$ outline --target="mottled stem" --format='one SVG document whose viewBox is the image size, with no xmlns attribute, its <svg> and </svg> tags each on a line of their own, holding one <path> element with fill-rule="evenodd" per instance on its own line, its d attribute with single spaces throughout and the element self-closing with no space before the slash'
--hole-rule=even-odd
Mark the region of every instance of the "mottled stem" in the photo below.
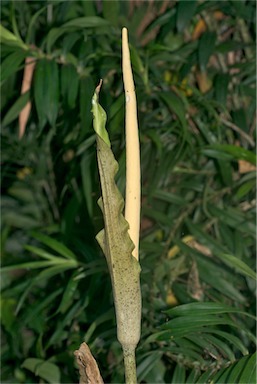
<svg viewBox="0 0 257 384">
<path fill-rule="evenodd" d="M 127 347 L 123 348 L 124 361 L 125 369 L 125 376 L 126 384 L 135 384 L 137 383 L 136 368 L 135 349 L 134 347 L 130 347 L 126 348 Z"/>
</svg>

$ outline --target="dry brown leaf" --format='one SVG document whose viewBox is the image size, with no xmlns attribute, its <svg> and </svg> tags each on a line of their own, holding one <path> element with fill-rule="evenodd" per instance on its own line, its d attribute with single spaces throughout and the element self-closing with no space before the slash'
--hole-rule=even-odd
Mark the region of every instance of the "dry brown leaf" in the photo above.
<svg viewBox="0 0 257 384">
<path fill-rule="evenodd" d="M 254 171 L 257 169 L 255 165 L 252 164 L 247 161 L 243 160 L 239 160 L 238 162 L 239 168 L 239 172 L 240 174 L 244 174 L 249 172 Z"/>
<path fill-rule="evenodd" d="M 200 91 L 204 94 L 210 90 L 212 86 L 212 82 L 211 81 L 208 77 L 207 73 L 202 71 L 197 71 L 196 74 L 197 81 Z"/>
<path fill-rule="evenodd" d="M 207 27 L 206 22 L 201 18 L 197 23 L 194 29 L 192 36 L 192 40 L 196 40 L 206 31 Z"/>
<path fill-rule="evenodd" d="M 21 91 L 21 95 L 28 91 L 30 90 L 33 75 L 35 66 L 35 59 L 32 57 L 27 57 L 25 60 L 25 65 L 23 79 Z M 25 132 L 26 126 L 29 116 L 31 108 L 31 103 L 29 100 L 28 102 L 22 110 L 19 115 L 19 138 L 21 139 L 23 136 Z"/>
<path fill-rule="evenodd" d="M 203 300 L 204 294 L 204 292 L 200 282 L 198 269 L 197 264 L 194 260 L 192 263 L 192 264 L 190 272 L 188 277 L 187 286 L 187 290 L 190 296 L 195 299 L 200 301 Z"/>
<path fill-rule="evenodd" d="M 94 358 L 88 346 L 84 341 L 80 346 L 79 350 L 74 351 L 79 368 L 80 378 L 79 384 L 104 384 L 102 377 L 101 377 L 99 369 L 95 359 Z"/>
</svg>

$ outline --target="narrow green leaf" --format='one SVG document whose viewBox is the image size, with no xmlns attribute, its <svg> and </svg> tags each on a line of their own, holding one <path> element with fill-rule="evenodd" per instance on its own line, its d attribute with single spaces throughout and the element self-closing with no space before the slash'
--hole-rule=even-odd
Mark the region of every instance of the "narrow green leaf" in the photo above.
<svg viewBox="0 0 257 384">
<path fill-rule="evenodd" d="M 12 271 L 19 269 L 29 269 L 27 270 L 34 269 L 43 268 L 51 266 L 56 264 L 56 261 L 30 261 L 32 262 L 27 262 L 8 266 L 1 268 L 1 271 L 2 273 Z M 63 263 L 63 260 L 60 260 L 60 263 Z"/>
<path fill-rule="evenodd" d="M 37 376 L 45 380 L 49 383 L 56 384 L 56 383 L 60 383 L 60 370 L 58 366 L 50 362 L 42 360 L 43 359 L 33 358 L 28 358 L 23 362 L 22 367 L 27 369 L 34 373 L 36 377 Z"/>
<path fill-rule="evenodd" d="M 91 131 L 92 122 L 92 118 L 91 107 L 92 109 L 91 101 L 92 95 L 94 91 L 94 84 L 93 80 L 91 76 L 86 76 L 88 77 L 84 77 L 80 78 L 79 91 L 79 110 L 81 125 L 81 136 L 83 137 Z"/>
<path fill-rule="evenodd" d="M 76 104 L 76 99 L 78 94 L 79 84 L 79 79 L 78 74 L 76 70 L 73 65 L 63 65 L 61 69 L 61 92 L 64 100 L 70 109 L 74 108 Z"/>
<path fill-rule="evenodd" d="M 215 334 L 222 338 L 226 340 L 227 343 L 229 343 L 240 351 L 241 351 L 243 355 L 248 355 L 249 353 L 248 349 L 245 346 L 240 338 L 230 333 L 226 332 L 211 328 L 205 328 L 205 329 L 200 331 L 203 333 L 204 332 L 212 334 L 212 335 Z"/>
<path fill-rule="evenodd" d="M 76 258 L 75 254 L 68 248 L 62 243 L 50 237 L 37 232 L 32 232 L 32 236 L 44 244 L 66 258 L 69 259 L 75 260 Z"/>
<path fill-rule="evenodd" d="M 48 61 L 46 62 L 45 75 L 44 82 L 45 80 L 48 84 L 48 91 L 45 99 L 46 103 L 45 105 L 46 111 L 46 115 L 50 124 L 50 125 L 55 126 L 55 124 L 57 117 L 58 113 L 59 91 L 59 79 L 58 66 L 56 62 L 52 60 L 53 61 Z"/>
<path fill-rule="evenodd" d="M 217 101 L 223 105 L 226 105 L 227 96 L 228 88 L 230 77 L 228 74 L 224 74 L 220 73 L 216 75 L 214 84 L 215 96 Z"/>
<path fill-rule="evenodd" d="M 93 200 L 92 195 L 93 197 L 92 179 L 91 174 L 92 174 L 92 170 L 93 162 L 95 159 L 95 157 L 93 157 L 93 153 L 89 154 L 87 151 L 82 157 L 81 162 L 81 172 L 83 188 L 83 192 L 84 194 L 88 212 L 90 217 L 93 218 Z"/>
<path fill-rule="evenodd" d="M 46 311 L 49 307 L 51 303 L 55 303 L 55 299 L 61 294 L 62 290 L 62 288 L 61 288 L 53 290 L 49 295 L 46 295 L 42 300 L 38 301 L 32 306 L 27 307 L 22 317 L 22 321 L 27 325 L 31 324 L 32 321 L 38 316 Z"/>
<path fill-rule="evenodd" d="M 103 18 L 96 16 L 88 16 L 86 17 L 82 17 L 73 19 L 62 25 L 61 28 L 83 28 L 81 29 L 88 28 L 98 28 L 108 26 L 110 25 L 109 21 L 108 21 Z"/>
<path fill-rule="evenodd" d="M 103 0 L 102 4 L 103 8 L 103 15 L 104 19 L 109 21 L 112 25 L 117 25 L 119 20 L 120 8 L 120 1 L 118 0 L 113 0 L 111 1 L 107 0 Z"/>
<path fill-rule="evenodd" d="M 188 377 L 187 378 L 185 383 L 188 384 L 192 384 L 190 383 L 194 384 L 199 376 L 200 374 L 200 373 L 199 369 L 192 369 Z"/>
<path fill-rule="evenodd" d="M 257 364 L 256 355 L 256 351 L 254 354 L 250 355 L 245 366 L 244 365 L 244 369 L 240 377 L 239 382 L 241 384 L 249 383 L 253 383 L 256 382 L 257 373 L 256 370 Z"/>
<path fill-rule="evenodd" d="M 25 44 L 14 34 L 8 30 L 0 24 L 0 43 L 12 46 L 18 46 L 23 49 L 27 50 L 29 47 Z"/>
<path fill-rule="evenodd" d="M 211 375 L 210 378 L 211 382 L 215 383 L 226 384 L 238 383 L 243 384 L 249 383 L 250 384 L 255 383 L 256 379 L 256 352 L 252 355 L 243 357 L 228 367 L 220 370 L 216 373 Z"/>
<path fill-rule="evenodd" d="M 200 69 L 205 72 L 210 57 L 214 52 L 215 45 L 216 39 L 216 34 L 213 32 L 206 31 L 208 32 L 203 33 L 199 41 L 198 52 L 198 57 Z"/>
<path fill-rule="evenodd" d="M 63 259 L 55 256 L 49 253 L 42 249 L 38 248 L 34 246 L 29 245 L 25 245 L 25 249 L 43 258 L 52 261 L 54 263 L 63 262 Z"/>
<path fill-rule="evenodd" d="M 140 381 L 144 380 L 146 376 L 151 370 L 154 364 L 160 360 L 163 354 L 161 351 L 155 351 L 150 353 L 149 353 L 147 357 L 143 359 L 143 361 L 138 364 L 137 371 L 137 376 L 139 381 Z"/>
<path fill-rule="evenodd" d="M 237 146 L 226 144 L 214 144 L 203 150 L 203 153 L 209 156 L 219 159 L 237 160 L 241 159 L 249 162 L 254 165 L 256 164 L 256 155 L 252 152 L 244 148 Z"/>
<path fill-rule="evenodd" d="M 185 1 L 180 1 L 178 2 L 177 13 L 177 17 L 176 24 L 178 32 L 183 32 L 186 27 L 191 20 L 194 15 L 197 5 L 197 1 L 193 0 L 189 0 Z"/>
<path fill-rule="evenodd" d="M 211 382 L 209 379 L 211 375 L 212 372 L 209 370 L 208 370 L 199 377 L 196 383 L 199 384 L 205 384 Z"/>
<path fill-rule="evenodd" d="M 35 102 L 41 128 L 45 125 L 47 119 L 51 126 L 55 126 L 56 121 L 58 112 L 59 92 L 59 80 L 58 67 L 56 62 L 51 60 L 43 59 L 37 63 L 35 72 L 34 87 Z"/>
<path fill-rule="evenodd" d="M 182 197 L 174 193 L 161 190 L 160 191 L 159 189 L 154 191 L 153 196 L 154 198 L 162 200 L 172 204 L 179 205 L 184 205 L 187 203 L 185 199 Z"/>
<path fill-rule="evenodd" d="M 221 254 L 217 255 L 223 262 L 233 269 L 234 269 L 241 274 L 245 276 L 250 277 L 255 280 L 257 277 L 256 272 L 248 266 L 248 265 L 238 258 L 232 255 L 228 254 Z"/>
<path fill-rule="evenodd" d="M 74 279 L 76 278 L 76 274 L 74 274 L 70 279 L 63 293 L 62 299 L 60 304 L 58 308 L 56 313 L 65 313 L 72 303 L 74 298 L 74 297 L 79 281 L 79 280 Z"/>
<path fill-rule="evenodd" d="M 238 209 L 229 207 L 223 209 L 213 205 L 208 205 L 208 209 L 211 214 L 219 220 L 224 223 L 231 227 L 236 229 L 242 233 L 246 233 L 250 235 L 255 236 L 255 225 L 253 216 L 251 216 L 249 212 L 248 214 L 243 212 Z"/>
<path fill-rule="evenodd" d="M 3 83 L 9 76 L 13 75 L 18 71 L 26 56 L 26 52 L 23 50 L 20 49 L 16 50 L 12 53 L 8 55 L 2 63 L 1 66 L 1 83 Z"/>
<path fill-rule="evenodd" d="M 0 303 L 1 315 L 1 323 L 8 332 L 12 333 L 12 327 L 15 322 L 16 319 L 15 312 L 16 301 L 12 298 L 6 298 L 1 295 Z"/>
<path fill-rule="evenodd" d="M 49 383 L 53 384 L 60 383 L 61 374 L 60 369 L 56 364 L 46 361 L 39 365 L 38 364 L 36 371 L 36 375 L 45 380 Z"/>
<path fill-rule="evenodd" d="M 185 115 L 186 117 L 186 112 L 185 107 L 183 103 L 179 97 L 174 93 L 174 92 L 171 91 L 167 92 L 161 92 L 159 96 L 165 103 L 171 111 L 177 115 L 181 123 L 183 128 L 186 129 L 187 125 Z"/>
<path fill-rule="evenodd" d="M 232 363 L 236 360 L 235 355 L 232 350 L 227 344 L 216 337 L 210 334 L 206 334 L 205 337 L 205 339 L 209 346 L 214 345 L 220 353 Z"/>
<path fill-rule="evenodd" d="M 254 180 L 249 180 L 251 181 L 247 181 L 241 185 L 238 189 L 236 193 L 236 197 L 240 200 L 244 197 L 250 192 L 252 191 L 253 192 L 255 191 L 256 183 L 256 181 Z"/>
<path fill-rule="evenodd" d="M 187 317 L 203 315 L 203 316 L 227 313 L 239 313 L 248 316 L 252 316 L 247 313 L 243 311 L 225 304 L 213 302 L 194 302 L 192 303 L 180 305 L 164 312 L 171 316 L 183 316 Z"/>
<path fill-rule="evenodd" d="M 176 365 L 172 378 L 171 384 L 178 384 L 185 383 L 186 375 L 186 371 L 184 366 L 179 364 L 176 364 Z"/>
<path fill-rule="evenodd" d="M 26 44 L 28 44 L 32 43 L 33 29 L 36 22 L 38 18 L 47 8 L 46 4 L 45 6 L 43 6 L 30 18 L 29 25 L 27 31 L 26 39 L 25 40 Z"/>
<path fill-rule="evenodd" d="M 73 19 L 64 24 L 58 28 L 55 28 L 51 29 L 47 36 L 46 42 L 47 46 L 47 52 L 50 52 L 52 47 L 57 39 L 63 35 L 65 33 L 69 33 L 75 29 L 75 30 L 88 28 L 98 28 L 111 26 L 107 20 L 97 16 L 88 16 L 86 17 L 82 17 Z"/>
<path fill-rule="evenodd" d="M 77 264 L 69 261 L 64 261 L 62 264 L 51 266 L 40 272 L 37 277 L 37 282 L 41 280 L 46 280 L 50 278 L 55 275 L 59 275 L 63 272 L 77 267 Z"/>
<path fill-rule="evenodd" d="M 228 376 L 227 377 L 226 381 L 230 382 L 231 383 L 240 383 L 240 381 L 239 379 L 247 364 L 247 359 L 246 359 L 243 358 L 238 361 L 237 362 L 230 371 Z M 222 375 L 220 379 L 222 382 Z"/>
<path fill-rule="evenodd" d="M 160 327 L 165 330 L 169 329 L 169 333 L 170 337 L 175 338 L 180 338 L 192 333 L 200 332 L 202 327 L 213 325 L 229 325 L 233 327 L 238 327 L 238 325 L 231 320 L 230 320 L 228 316 L 221 316 L 217 317 L 211 316 L 203 318 L 202 316 L 196 316 L 189 318 L 183 317 L 183 324 L 180 318 L 176 318 L 167 322 Z"/>
<path fill-rule="evenodd" d="M 46 280 L 50 278 L 55 275 L 59 275 L 63 272 L 67 270 L 75 268 L 76 266 L 66 262 L 65 263 L 52 266 L 49 267 L 40 272 L 38 272 L 37 276 L 31 280 L 25 290 L 22 294 L 17 305 L 15 313 L 17 315 L 23 305 L 24 302 L 26 298 L 30 292 L 32 288 L 42 280 Z"/>
<path fill-rule="evenodd" d="M 21 111 L 23 109 L 30 99 L 30 93 L 28 90 L 27 92 L 21 95 L 15 102 L 6 114 L 3 120 L 3 126 L 7 126 L 8 125 L 16 119 Z"/>
</svg>

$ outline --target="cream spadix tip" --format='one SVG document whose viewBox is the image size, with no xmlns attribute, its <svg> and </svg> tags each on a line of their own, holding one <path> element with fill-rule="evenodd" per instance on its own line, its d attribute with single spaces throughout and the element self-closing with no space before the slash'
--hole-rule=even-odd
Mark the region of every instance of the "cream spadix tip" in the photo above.
<svg viewBox="0 0 257 384">
<path fill-rule="evenodd" d="M 138 260 L 139 256 L 138 252 L 139 244 L 140 217 L 141 197 L 140 166 L 140 152 L 138 130 L 137 109 L 135 89 L 131 65 L 128 41 L 128 32 L 125 26 L 122 30 L 122 65 L 125 94 L 126 104 L 125 120 L 126 142 L 126 187 L 125 210 L 125 217 L 129 225 L 129 234 L 135 246 L 135 248 L 132 253 L 134 257 Z"/>
</svg>

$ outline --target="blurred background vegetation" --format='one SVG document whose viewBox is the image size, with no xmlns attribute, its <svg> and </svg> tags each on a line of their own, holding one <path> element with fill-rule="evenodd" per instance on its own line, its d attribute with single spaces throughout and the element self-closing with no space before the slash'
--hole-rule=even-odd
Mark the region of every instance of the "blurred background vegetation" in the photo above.
<svg viewBox="0 0 257 384">
<path fill-rule="evenodd" d="M 2 193 L 1 237 L 2 265 L 1 323 L 2 327 L 2 383 L 78 383 L 78 374 L 73 354 L 82 341 L 86 341 L 97 360 L 105 382 L 123 383 L 123 366 L 121 348 L 117 341 L 112 294 L 106 262 L 95 240 L 95 235 L 103 227 L 102 216 L 96 201 L 100 194 L 95 150 L 95 136 L 92 128 L 91 99 L 95 87 L 102 77 L 101 102 L 108 115 L 108 127 L 113 149 L 120 166 L 117 182 L 123 192 L 125 179 L 124 126 L 124 100 L 121 67 L 121 27 L 129 28 L 132 61 L 137 93 L 141 148 L 143 198 L 140 259 L 143 305 L 142 338 L 137 351 L 138 379 L 140 383 L 206 383 L 210 378 L 219 383 L 255 383 L 255 128 L 256 122 L 255 99 L 255 1 L 106 1 L 102 0 L 74 1 L 1 1 L 1 29 Z"/>
</svg>

